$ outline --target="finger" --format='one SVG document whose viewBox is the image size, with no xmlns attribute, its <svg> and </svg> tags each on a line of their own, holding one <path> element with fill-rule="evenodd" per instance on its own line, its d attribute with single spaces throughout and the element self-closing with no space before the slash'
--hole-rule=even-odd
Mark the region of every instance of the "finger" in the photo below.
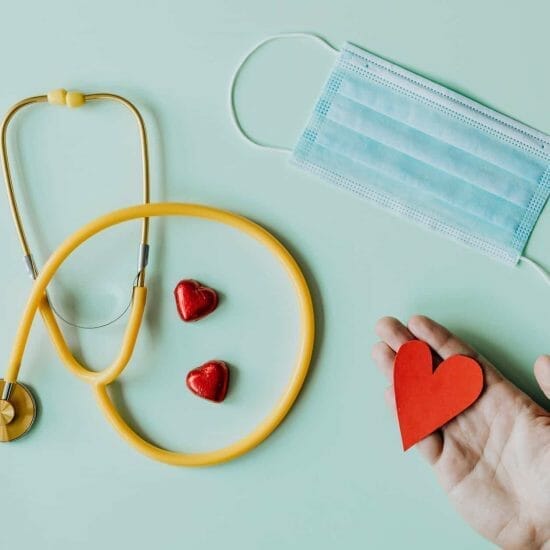
<svg viewBox="0 0 550 550">
<path fill-rule="evenodd" d="M 387 379 L 391 381 L 393 374 L 393 366 L 395 358 L 395 352 L 384 342 L 378 342 L 373 346 L 371 354 L 375 363 L 381 372 L 385 375 Z"/>
<path fill-rule="evenodd" d="M 411 332 L 419 339 L 424 341 L 443 359 L 458 354 L 470 356 L 479 362 L 484 370 L 485 380 L 487 384 L 491 384 L 502 381 L 502 377 L 494 367 L 472 348 L 444 327 L 426 316 L 414 316 L 409 321 L 408 326 Z"/>
<path fill-rule="evenodd" d="M 384 396 L 386 403 L 391 411 L 395 414 L 397 419 L 397 415 L 395 403 L 395 397 L 394 388 L 392 384 L 391 386 L 387 387 L 384 393 Z"/>
<path fill-rule="evenodd" d="M 425 438 L 416 444 L 416 447 L 422 456 L 432 465 L 437 461 L 443 449 L 443 440 L 441 432 L 438 430 Z M 397 415 L 395 403 L 395 395 L 393 386 L 389 386 L 385 391 L 384 397 L 388 406 L 393 412 L 397 421 Z"/>
<path fill-rule="evenodd" d="M 443 438 L 440 430 L 437 431 L 428 436 L 416 444 L 416 447 L 420 453 L 429 463 L 431 465 L 435 464 L 442 453 L 443 447 Z"/>
<path fill-rule="evenodd" d="M 414 338 L 409 329 L 402 324 L 398 319 L 391 317 L 382 317 L 377 323 L 375 329 L 377 334 L 389 347 L 395 351 L 397 351 L 402 344 Z"/>
<path fill-rule="evenodd" d="M 538 383 L 541 389 L 547 398 L 550 399 L 550 355 L 543 355 L 538 358 L 535 363 L 534 368 L 534 373 Z"/>
<path fill-rule="evenodd" d="M 473 349 L 451 333 L 449 330 L 427 317 L 418 315 L 411 318 L 408 324 L 410 331 L 419 339 L 425 341 L 443 360 L 453 355 L 459 354 L 473 356 L 477 358 L 478 354 Z"/>
</svg>

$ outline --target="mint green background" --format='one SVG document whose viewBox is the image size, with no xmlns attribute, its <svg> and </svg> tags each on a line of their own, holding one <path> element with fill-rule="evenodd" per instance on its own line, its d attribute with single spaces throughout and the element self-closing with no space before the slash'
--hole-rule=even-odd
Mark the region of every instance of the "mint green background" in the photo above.
<svg viewBox="0 0 550 550">
<path fill-rule="evenodd" d="M 454 513 L 428 469 L 415 452 L 401 453 L 396 425 L 383 400 L 385 383 L 370 361 L 374 321 L 383 314 L 406 318 L 417 311 L 434 316 L 476 345 L 508 375 L 539 400 L 530 368 L 537 355 L 548 351 L 548 289 L 527 267 L 509 268 L 391 216 L 290 166 L 285 155 L 255 149 L 239 139 L 228 113 L 228 83 L 239 60 L 255 42 L 272 33 L 297 30 L 316 31 L 338 45 L 347 39 L 475 98 L 544 131 L 550 131 L 546 40 L 549 11 L 544 2 L 450 1 L 308 1 L 84 2 L 5 2 L 0 9 L 1 111 L 20 98 L 60 87 L 123 93 L 144 110 L 151 138 L 154 199 L 205 202 L 246 214 L 275 232 L 297 256 L 309 278 L 315 298 L 319 328 L 316 358 L 303 395 L 283 426 L 259 449 L 227 465 L 206 469 L 178 469 L 150 461 L 126 445 L 103 419 L 88 388 L 64 369 L 53 352 L 40 321 L 36 323 L 21 374 L 37 393 L 42 414 L 30 436 L 0 449 L 0 547 L 21 549 L 172 548 L 237 549 L 488 548 Z M 287 380 L 296 346 L 296 305 L 288 282 L 274 260 L 246 237 L 202 221 L 154 221 L 149 310 L 138 349 L 116 392 L 134 424 L 161 444 L 184 450 L 212 449 L 247 432 L 267 413 Z M 119 107 L 98 105 L 74 112 L 42 107 L 18 116 L 11 141 L 32 241 L 41 263 L 62 238 L 95 215 L 137 201 L 139 175 L 133 122 Z M 291 146 L 297 138 L 332 63 L 331 54 L 306 40 L 272 43 L 244 69 L 237 96 L 244 124 L 258 137 Z M 134 223 L 107 233 L 81 249 L 64 267 L 52 292 L 63 311 L 85 322 L 100 320 L 124 307 L 134 267 L 138 227 Z M 3 254 L 0 356 L 5 364 L 29 288 L 5 200 L 0 215 Z M 191 327 L 177 321 L 171 298 L 172 287 L 182 277 L 196 277 L 222 291 L 223 301 L 215 315 Z M 214 356 L 230 361 L 236 373 L 228 400 L 218 407 L 193 398 L 183 386 L 187 370 Z M 100 368 L 116 353 L 125 323 L 120 323 L 99 333 L 67 332 L 83 358 Z M 550 268 L 550 216 L 544 212 L 526 252 Z"/>
</svg>

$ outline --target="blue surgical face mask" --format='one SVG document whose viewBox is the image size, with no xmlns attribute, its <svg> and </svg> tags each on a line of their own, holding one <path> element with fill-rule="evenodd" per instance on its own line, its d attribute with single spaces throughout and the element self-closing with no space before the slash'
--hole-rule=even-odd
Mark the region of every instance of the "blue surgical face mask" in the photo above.
<svg viewBox="0 0 550 550">
<path fill-rule="evenodd" d="M 550 193 L 550 137 L 433 82 L 347 43 L 339 53 L 334 67 L 322 91 L 307 126 L 293 151 L 292 160 L 298 166 L 383 208 L 512 265 L 523 259 L 523 250 Z M 248 140 L 234 110 L 234 81 L 232 87 L 232 105 L 235 122 Z"/>
</svg>

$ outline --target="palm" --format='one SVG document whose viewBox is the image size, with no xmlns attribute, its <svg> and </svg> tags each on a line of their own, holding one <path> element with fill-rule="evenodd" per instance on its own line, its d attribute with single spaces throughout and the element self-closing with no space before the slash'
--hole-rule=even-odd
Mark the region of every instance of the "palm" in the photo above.
<svg viewBox="0 0 550 550">
<path fill-rule="evenodd" d="M 441 483 L 461 515 L 479 532 L 494 542 L 506 548 L 522 548 L 550 546 L 550 415 L 503 377 L 485 359 L 476 356 L 484 368 L 486 388 L 479 400 L 471 407 L 445 426 L 441 431 L 426 438 L 417 446 L 432 464 Z M 395 352 L 402 343 L 414 337 L 424 340 L 444 358 L 457 353 L 476 354 L 471 349 L 439 325 L 424 317 L 412 318 L 409 329 L 394 319 L 385 318 L 378 324 L 378 331 L 383 341 L 375 346 L 372 355 L 391 380 Z"/>
<path fill-rule="evenodd" d="M 523 547 L 524 541 L 533 540 L 538 533 L 532 533 L 533 525 L 542 525 L 550 520 L 550 416 L 540 409 L 526 396 L 506 381 L 489 385 L 484 395 L 476 404 L 444 428 L 442 451 L 434 466 L 441 483 L 458 510 L 471 525 L 488 538 L 507 547 L 512 546 Z"/>
</svg>

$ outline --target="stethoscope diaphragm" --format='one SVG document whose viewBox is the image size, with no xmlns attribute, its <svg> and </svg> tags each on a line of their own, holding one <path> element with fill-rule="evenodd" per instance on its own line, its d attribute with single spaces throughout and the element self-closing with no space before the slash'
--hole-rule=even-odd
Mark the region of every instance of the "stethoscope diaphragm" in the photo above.
<svg viewBox="0 0 550 550">
<path fill-rule="evenodd" d="M 24 385 L 18 382 L 10 383 L 9 397 L 5 399 L 5 388 L 6 384 L 4 380 L 0 378 L 0 395 L 2 395 L 2 399 L 0 399 L 0 442 L 8 442 L 19 438 L 27 433 L 32 426 L 36 418 L 37 409 L 35 400 L 30 390 Z"/>
</svg>

